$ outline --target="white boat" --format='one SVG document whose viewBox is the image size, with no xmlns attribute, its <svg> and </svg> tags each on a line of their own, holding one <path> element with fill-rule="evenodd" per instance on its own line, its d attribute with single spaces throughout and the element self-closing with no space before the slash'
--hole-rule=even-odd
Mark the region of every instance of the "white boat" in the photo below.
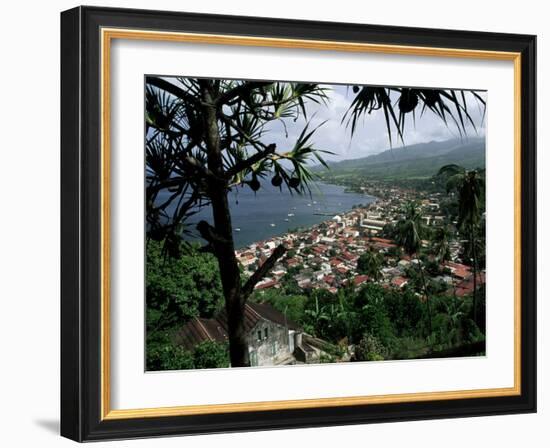
<svg viewBox="0 0 550 448">
<path fill-rule="evenodd" d="M 240 232 L 242 230 L 239 228 L 235 228 L 236 233 L 237 232 Z"/>
<path fill-rule="evenodd" d="M 308 203 L 307 206 L 310 207 L 313 205 L 310 203 Z"/>
<path fill-rule="evenodd" d="M 293 213 L 288 213 L 287 215 L 288 217 L 292 217 L 296 215 Z"/>
<path fill-rule="evenodd" d="M 271 227 L 275 227 L 277 225 L 273 223 L 270 224 Z"/>
<path fill-rule="evenodd" d="M 289 222 L 289 219 L 287 218 L 284 219 L 285 222 Z"/>
</svg>

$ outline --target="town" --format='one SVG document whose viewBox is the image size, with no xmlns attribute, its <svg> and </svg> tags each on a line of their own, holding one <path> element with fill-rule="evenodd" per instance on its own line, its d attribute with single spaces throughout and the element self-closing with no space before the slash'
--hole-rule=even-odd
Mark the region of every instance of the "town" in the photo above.
<svg viewBox="0 0 550 448">
<path fill-rule="evenodd" d="M 376 281 L 386 288 L 404 288 L 409 282 L 407 273 L 419 260 L 401 251 L 394 240 L 382 237 L 387 226 L 394 226 L 403 215 L 403 204 L 409 201 L 417 201 L 423 223 L 428 228 L 442 226 L 446 216 L 440 212 L 440 202 L 444 194 L 440 192 L 422 194 L 423 199 L 419 200 L 418 190 L 395 187 L 380 189 L 371 186 L 362 188 L 380 195 L 376 201 L 364 207 L 359 207 L 304 230 L 296 231 L 254 243 L 245 248 L 236 251 L 237 257 L 244 270 L 244 275 L 251 275 L 271 254 L 274 249 L 282 243 L 287 249 L 287 255 L 277 263 L 271 273 L 256 286 L 257 291 L 281 287 L 281 281 L 291 275 L 301 290 L 324 289 L 336 294 L 338 288 L 352 283 L 355 288 L 369 281 Z M 459 297 L 473 293 L 474 286 L 472 268 L 468 265 L 460 262 L 461 243 L 456 239 L 449 241 L 449 258 L 441 263 L 441 274 L 430 279 L 447 287 L 449 293 Z M 380 254 L 383 260 L 377 279 L 358 272 L 358 261 L 361 255 L 372 249 Z M 483 271 L 477 275 L 478 287 L 485 283 L 485 275 Z M 422 247 L 427 248 L 430 242 L 422 239 Z"/>
</svg>

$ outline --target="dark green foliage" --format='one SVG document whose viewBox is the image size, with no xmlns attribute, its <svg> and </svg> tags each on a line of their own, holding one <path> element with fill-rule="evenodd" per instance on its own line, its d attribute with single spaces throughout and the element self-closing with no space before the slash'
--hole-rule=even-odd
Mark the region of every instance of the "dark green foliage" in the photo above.
<svg viewBox="0 0 550 448">
<path fill-rule="evenodd" d="M 297 282 L 294 277 L 302 268 L 302 266 L 297 266 L 295 267 L 288 268 L 287 273 L 285 273 L 281 280 L 282 291 L 287 295 L 298 295 L 302 293 L 302 289 L 299 287 Z"/>
<path fill-rule="evenodd" d="M 429 357 L 430 353 L 456 349 L 484 340 L 485 322 L 484 287 L 478 291 L 478 325 L 473 320 L 473 302 L 471 297 L 456 298 L 452 296 L 435 294 L 434 289 L 430 288 L 435 295 L 431 298 L 433 310 L 432 332 L 429 331 L 429 316 L 426 302 L 421 300 L 413 287 L 406 287 L 400 290 L 385 289 L 376 283 L 367 283 L 357 290 L 351 287 L 341 287 L 336 295 L 322 289 L 313 290 L 307 293 L 289 294 L 284 289 L 273 289 L 255 292 L 250 300 L 268 303 L 299 325 L 308 333 L 327 341 L 327 355 L 321 362 L 335 362 L 342 354 L 341 343 L 355 345 L 355 359 L 359 361 Z M 172 345 L 171 333 L 169 329 L 148 333 L 147 348 L 147 370 L 156 370 L 228 367 L 229 363 L 227 345 L 208 341 L 197 346 L 193 353 Z M 152 309 L 147 312 L 148 320 L 159 322 L 158 310 Z M 418 269 L 411 267 L 411 275 L 416 273 L 418 284 L 420 275 Z"/>
<path fill-rule="evenodd" d="M 192 245 L 176 259 L 163 254 L 163 243 L 149 240 L 147 244 L 147 258 L 146 291 L 147 295 L 146 320 L 147 336 L 146 345 L 148 370 L 173 370 L 198 368 L 192 354 L 172 344 L 173 333 L 183 326 L 191 317 L 210 317 L 220 309 L 223 303 L 223 297 L 217 263 L 212 255 L 198 252 Z M 200 359 L 199 366 L 204 363 Z"/>
<path fill-rule="evenodd" d="M 328 353 L 322 362 L 334 362 L 342 356 L 343 347 L 355 345 L 355 359 L 359 361 L 429 357 L 431 353 L 453 352 L 461 348 L 485 341 L 485 310 L 484 287 L 478 288 L 475 314 L 471 296 L 456 298 L 447 292 L 448 286 L 431 281 L 431 277 L 443 273 L 431 255 L 420 255 L 424 268 L 429 275 L 426 288 L 429 292 L 432 309 L 432 323 L 430 332 L 430 315 L 427 302 L 417 293 L 423 289 L 420 269 L 412 264 L 407 273 L 410 284 L 401 290 L 387 289 L 374 282 L 368 283 L 357 289 L 351 285 L 341 286 L 336 294 L 320 289 L 304 292 L 297 285 L 293 277 L 302 267 L 290 268 L 282 282 L 282 288 L 254 292 L 251 300 L 269 303 L 310 334 L 327 341 Z M 211 317 L 223 302 L 217 264 L 211 255 L 199 252 L 193 247 L 176 259 L 165 257 L 162 252 L 162 242 L 148 242 L 147 286 L 148 290 L 147 325 L 147 370 L 173 370 L 229 367 L 228 345 L 209 341 L 199 344 L 192 353 L 173 344 L 173 334 L 190 318 L 196 316 Z"/>
<path fill-rule="evenodd" d="M 183 255 L 176 259 L 163 256 L 161 242 L 149 241 L 147 247 L 146 295 L 147 299 L 147 325 L 148 331 L 159 331 L 185 322 L 195 316 L 210 317 L 223 305 L 223 297 L 217 262 L 212 255 L 198 252 L 193 247 Z"/>
<path fill-rule="evenodd" d="M 421 336 L 418 331 L 424 315 L 424 306 L 411 289 L 407 288 L 401 291 L 391 290 L 385 294 L 384 305 L 389 319 L 392 323 L 397 337 L 417 336 Z"/>
<path fill-rule="evenodd" d="M 356 334 L 354 339 L 357 340 L 362 337 L 364 331 L 367 331 L 373 336 L 377 338 L 385 347 L 390 348 L 393 346 L 396 337 L 394 325 L 388 314 L 385 302 L 385 291 L 378 285 L 368 284 L 360 290 L 355 298 L 355 309 L 360 309 L 359 318 L 361 335 Z"/>
<path fill-rule="evenodd" d="M 193 354 L 194 368 L 198 369 L 211 368 L 217 368 L 228 367 L 230 366 L 228 346 L 227 345 L 212 341 L 204 341 L 196 346 Z"/>
<path fill-rule="evenodd" d="M 472 316 L 477 315 L 476 324 L 483 335 L 486 333 L 486 291 L 484 286 L 479 288 L 477 292 L 476 309 L 472 314 Z"/>
<path fill-rule="evenodd" d="M 357 270 L 359 274 L 363 274 L 368 275 L 372 279 L 377 281 L 380 277 L 380 270 L 383 261 L 383 257 L 377 252 L 371 248 L 360 256 L 357 263 Z"/>
<path fill-rule="evenodd" d="M 343 340 L 355 345 L 361 353 L 355 355 L 357 360 L 390 359 L 403 359 L 429 356 L 431 352 L 459 347 L 463 345 L 484 340 L 484 328 L 478 327 L 472 319 L 472 301 L 469 296 L 459 299 L 446 295 L 433 297 L 433 327 L 430 333 L 430 315 L 427 302 L 421 300 L 411 287 L 402 290 L 386 289 L 375 283 L 368 283 L 357 291 L 350 288 L 342 288 L 336 295 L 324 290 L 314 290 L 308 295 L 302 317 L 294 313 L 295 321 L 303 326 L 306 331 L 329 342 L 336 344 Z M 479 314 L 484 323 L 485 310 L 480 308 Z M 277 303 L 284 303 L 282 296 Z"/>
<path fill-rule="evenodd" d="M 355 348 L 355 359 L 358 361 L 378 361 L 386 359 L 389 355 L 388 349 L 374 336 L 369 333 L 365 333 L 363 337 L 360 341 Z"/>
<path fill-rule="evenodd" d="M 423 224 L 419 209 L 416 203 L 411 202 L 406 205 L 403 218 L 399 220 L 396 226 L 396 239 L 398 243 L 408 255 L 412 255 L 417 253 L 421 246 L 421 241 L 425 236 L 425 228 Z"/>
<path fill-rule="evenodd" d="M 442 262 L 446 261 L 450 259 L 450 246 L 451 232 L 448 227 L 442 226 L 435 229 L 431 234 L 431 242 L 432 244 L 431 251 L 437 263 L 434 264 L 438 265 Z M 427 270 L 431 269 L 427 265 Z"/>
<path fill-rule="evenodd" d="M 447 296 L 442 296 L 433 299 L 434 311 L 433 332 L 430 338 L 432 351 L 439 351 L 452 347 L 456 347 L 484 340 L 484 334 L 476 324 L 473 319 L 473 301 L 471 297 L 461 298 L 459 299 Z M 483 319 L 486 317 L 483 313 Z"/>
<path fill-rule="evenodd" d="M 437 276 L 442 274 L 443 272 L 440 266 L 440 265 L 435 259 L 423 258 L 422 261 L 424 265 L 425 272 L 431 276 Z"/>
<path fill-rule="evenodd" d="M 220 368 L 229 367 L 229 356 L 227 344 L 223 344 L 212 341 L 206 341 L 196 346 L 193 352 L 187 351 L 180 346 L 173 345 L 169 340 L 153 342 L 147 348 L 147 370 L 151 371 L 166 370 L 202 369 L 209 368 Z"/>
<path fill-rule="evenodd" d="M 167 336 L 156 334 L 152 337 L 148 333 L 147 346 L 147 353 L 146 362 L 148 371 L 169 370 L 173 370 L 194 369 L 193 355 L 181 347 L 173 345 Z"/>
<path fill-rule="evenodd" d="M 252 299 L 259 302 L 266 302 L 285 315 L 290 321 L 297 322 L 302 320 L 306 303 L 308 297 L 304 295 L 288 294 L 284 294 L 277 290 L 273 289 L 257 292 L 256 292 Z"/>
<path fill-rule="evenodd" d="M 305 305 L 304 314 L 302 321 L 305 328 L 316 336 L 329 341 L 337 341 L 346 336 L 344 326 L 342 320 L 345 310 L 338 301 L 337 296 L 324 289 L 316 289 L 311 292 Z"/>
<path fill-rule="evenodd" d="M 440 167 L 453 162 L 470 169 L 485 166 L 485 144 L 482 139 L 472 138 L 466 141 L 454 140 L 424 143 L 393 148 L 381 153 L 363 158 L 330 163 L 330 171 L 319 171 L 323 179 L 343 185 L 347 181 L 360 180 L 364 181 L 381 180 L 386 180 L 394 182 L 405 181 L 413 187 L 413 180 L 424 180 L 422 187 L 435 181 L 439 190 L 445 190 L 445 183 L 432 178 L 434 171 L 434 167 Z"/>
<path fill-rule="evenodd" d="M 473 308 L 474 321 L 478 321 L 477 310 L 477 284 L 478 274 L 485 261 L 485 256 L 480 264 L 480 255 L 485 253 L 484 247 L 485 235 L 483 214 L 485 207 L 485 170 L 476 169 L 469 170 L 455 164 L 443 166 L 437 174 L 446 180 L 446 188 L 448 193 L 457 194 L 458 210 L 458 221 L 457 226 L 460 232 L 467 237 L 468 244 L 464 248 L 463 259 L 473 267 L 473 299 L 474 303 Z"/>
</svg>

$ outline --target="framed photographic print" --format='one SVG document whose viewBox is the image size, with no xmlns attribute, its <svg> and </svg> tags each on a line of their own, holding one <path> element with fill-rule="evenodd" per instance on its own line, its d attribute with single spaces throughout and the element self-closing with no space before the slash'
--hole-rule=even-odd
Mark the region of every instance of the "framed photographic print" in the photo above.
<svg viewBox="0 0 550 448">
<path fill-rule="evenodd" d="M 80 441 L 531 412 L 536 412 L 536 319 L 535 36 L 103 8 L 79 7 L 61 14 L 62 323 L 61 334 L 61 435 Z"/>
</svg>

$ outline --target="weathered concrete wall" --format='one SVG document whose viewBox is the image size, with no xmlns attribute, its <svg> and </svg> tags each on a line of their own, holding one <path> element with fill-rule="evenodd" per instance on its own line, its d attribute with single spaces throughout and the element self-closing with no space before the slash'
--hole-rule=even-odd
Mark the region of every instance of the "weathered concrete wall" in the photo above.
<svg viewBox="0 0 550 448">
<path fill-rule="evenodd" d="M 251 365 L 264 366 L 275 365 L 291 355 L 289 348 L 289 342 L 288 329 L 275 323 L 261 319 L 250 332 L 248 338 L 248 343 L 251 361 Z"/>
</svg>

